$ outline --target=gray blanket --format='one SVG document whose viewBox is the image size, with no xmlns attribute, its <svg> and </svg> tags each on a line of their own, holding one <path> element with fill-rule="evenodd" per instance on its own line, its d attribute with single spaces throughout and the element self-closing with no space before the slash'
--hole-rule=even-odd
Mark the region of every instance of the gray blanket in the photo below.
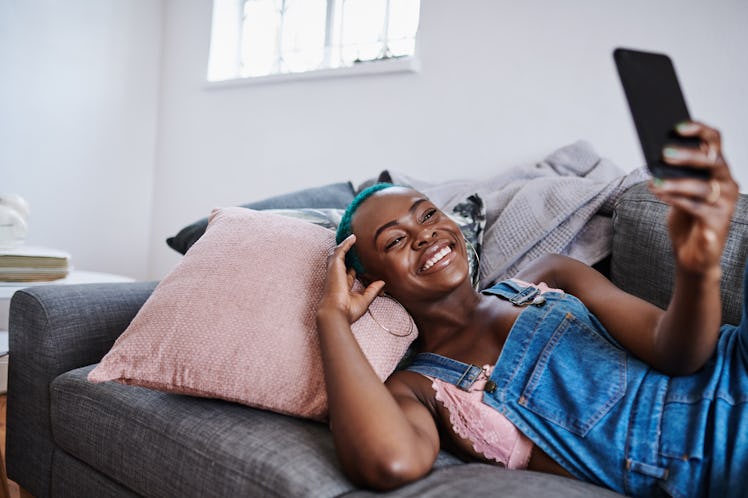
<svg viewBox="0 0 748 498">
<path fill-rule="evenodd" d="M 486 221 L 480 265 L 480 288 L 485 288 L 497 281 L 513 276 L 525 265 L 543 254 L 552 253 L 566 254 L 591 265 L 605 258 L 610 252 L 612 229 L 611 215 L 613 206 L 620 195 L 633 184 L 646 180 L 648 175 L 643 167 L 626 174 L 620 167 L 598 155 L 588 142 L 579 141 L 554 152 L 539 163 L 516 168 L 482 180 L 457 180 L 440 183 L 429 183 L 392 170 L 383 173 L 380 177 L 388 175 L 394 183 L 408 185 L 424 193 L 443 210 L 450 210 L 453 205 L 476 193 L 483 199 L 486 207 Z"/>
</svg>

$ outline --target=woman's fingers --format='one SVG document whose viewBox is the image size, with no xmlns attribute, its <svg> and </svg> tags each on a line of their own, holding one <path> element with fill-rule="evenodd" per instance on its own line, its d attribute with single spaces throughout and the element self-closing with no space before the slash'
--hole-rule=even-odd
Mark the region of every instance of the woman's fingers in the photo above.
<svg viewBox="0 0 748 498">
<path fill-rule="evenodd" d="M 729 203 L 723 200 L 713 204 L 706 203 L 701 199 L 688 195 L 673 194 L 653 186 L 650 188 L 659 199 L 671 206 L 668 218 L 668 228 L 676 257 L 681 267 L 695 273 L 703 273 L 708 272 L 719 266 L 720 257 L 726 240 L 729 223 Z M 693 192 L 687 189 L 688 194 Z"/>
<path fill-rule="evenodd" d="M 331 249 L 327 262 L 328 267 L 325 288 L 325 299 L 335 307 L 344 310 L 351 323 L 360 317 L 384 287 L 384 281 L 376 281 L 368 285 L 365 289 L 359 288 L 355 285 L 356 279 L 355 269 L 345 267 L 345 256 L 354 244 L 356 239 L 354 235 L 351 235 Z"/>
<path fill-rule="evenodd" d="M 356 274 L 355 269 L 351 268 L 347 270 L 347 279 L 348 287 L 351 288 L 353 287 L 356 278 Z"/>
<path fill-rule="evenodd" d="M 722 198 L 722 182 L 716 179 L 705 180 L 685 178 L 664 180 L 660 179 L 654 179 L 651 184 L 654 193 L 661 193 L 670 197 L 683 197 L 706 204 L 713 205 L 717 204 Z"/>
<path fill-rule="evenodd" d="M 340 243 L 333 247 L 329 255 L 328 259 L 328 263 L 329 263 L 337 259 L 344 260 L 346 254 L 355 243 L 356 238 L 354 234 L 351 234 L 345 239 Z"/>
<path fill-rule="evenodd" d="M 664 192 L 670 196 L 682 196 L 711 205 L 717 205 L 725 203 L 729 206 L 736 202 L 739 190 L 737 183 L 732 176 L 728 165 L 722 153 L 722 138 L 718 130 L 698 121 L 687 121 L 677 125 L 675 131 L 682 137 L 699 138 L 699 148 L 689 147 L 668 146 L 663 149 L 663 160 L 669 164 L 707 170 L 709 174 L 709 180 L 689 178 L 668 179 L 664 181 L 655 179 L 654 186 L 656 190 Z M 732 209 L 728 209 L 731 215 Z"/>
<path fill-rule="evenodd" d="M 351 291 L 350 319 L 352 323 L 362 316 L 366 311 L 374 300 L 381 292 L 385 285 L 384 281 L 378 280 L 370 284 L 364 289 L 358 292 Z"/>
<path fill-rule="evenodd" d="M 333 247 L 330 252 L 327 259 L 327 264 L 328 280 L 332 274 L 337 272 L 348 273 L 345 264 L 345 256 L 355 242 L 355 235 L 352 234 L 339 244 Z"/>
<path fill-rule="evenodd" d="M 693 214 L 698 214 L 699 211 L 715 211 L 711 208 L 717 208 L 717 212 L 721 212 L 725 222 L 729 222 L 735 207 L 739 193 L 739 188 L 736 182 L 729 176 L 725 178 L 712 178 L 707 180 L 693 179 L 694 178 L 653 179 L 649 186 L 650 191 L 664 202 L 673 205 L 675 200 L 680 200 L 678 206 Z"/>
<path fill-rule="evenodd" d="M 355 236 L 351 235 L 339 244 L 331 248 L 330 252 L 327 258 L 327 274 L 325 284 L 325 294 L 330 295 L 336 294 L 342 297 L 348 293 L 351 288 L 352 281 L 345 265 L 345 255 L 355 241 Z"/>
<path fill-rule="evenodd" d="M 734 209 L 734 198 L 736 194 L 732 191 L 733 187 L 730 183 L 713 179 L 707 181 L 692 179 L 674 179 L 662 180 L 656 179 L 650 182 L 649 188 L 651 192 L 664 202 L 675 208 L 687 213 L 694 219 L 707 226 L 711 226 L 721 231 L 720 227 L 727 229 Z"/>
<path fill-rule="evenodd" d="M 710 271 L 719 265 L 721 254 L 727 239 L 731 218 L 738 196 L 739 188 L 722 153 L 722 137 L 718 130 L 698 121 L 687 121 L 677 125 L 675 130 L 680 137 L 695 138 L 697 146 L 683 146 L 670 143 L 662 150 L 662 161 L 671 165 L 704 171 L 707 179 L 684 176 L 678 178 L 654 179 L 650 184 L 650 191 L 671 207 L 668 219 L 668 227 L 679 264 L 684 268 L 698 272 Z"/>
<path fill-rule="evenodd" d="M 669 164 L 705 170 L 709 173 L 707 179 L 687 177 L 662 179 L 654 179 L 650 184 L 650 191 L 672 207 L 667 221 L 677 259 L 683 268 L 696 272 L 707 272 L 719 267 L 720 257 L 726 241 L 731 217 L 738 197 L 738 187 L 722 154 L 721 136 L 717 130 L 699 122 L 689 121 L 678 125 L 675 130 L 684 137 L 695 137 L 699 139 L 699 147 L 666 146 L 663 150 L 663 160 Z"/>
<path fill-rule="evenodd" d="M 722 144 L 721 135 L 718 130 L 698 121 L 687 121 L 677 125 L 675 130 L 680 136 L 699 139 L 699 147 L 688 147 L 672 145 L 668 145 L 663 149 L 662 156 L 663 161 L 674 166 L 683 166 L 700 169 L 707 170 L 711 178 L 725 179 L 731 178 L 728 166 L 722 155 Z"/>
<path fill-rule="evenodd" d="M 669 145 L 663 149 L 663 161 L 671 165 L 678 166 L 684 166 L 706 170 L 711 172 L 710 176 L 714 176 L 714 171 L 718 170 L 720 165 L 720 156 L 716 149 L 708 149 L 705 147 L 694 148 Z"/>
<path fill-rule="evenodd" d="M 367 302 L 367 306 L 381 293 L 385 286 L 385 282 L 381 280 L 373 282 L 367 286 L 363 293 L 364 298 Z"/>
<path fill-rule="evenodd" d="M 720 207 L 712 204 L 708 204 L 700 200 L 690 197 L 664 194 L 657 196 L 662 200 L 673 207 L 690 216 L 705 226 L 713 225 L 722 223 L 723 216 Z"/>
<path fill-rule="evenodd" d="M 356 238 L 355 234 L 351 234 L 339 244 L 338 243 L 338 248 L 343 249 L 345 253 L 346 252 L 355 244 Z"/>
</svg>

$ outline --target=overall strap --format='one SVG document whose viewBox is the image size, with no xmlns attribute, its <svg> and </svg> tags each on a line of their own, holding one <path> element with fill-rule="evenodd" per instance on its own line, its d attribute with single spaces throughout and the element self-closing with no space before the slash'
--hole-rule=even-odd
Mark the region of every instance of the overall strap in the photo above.
<svg viewBox="0 0 748 498">
<path fill-rule="evenodd" d="M 545 298 L 541 296 L 540 290 L 536 287 L 531 285 L 525 286 L 514 280 L 504 280 L 480 292 L 485 295 L 494 295 L 502 297 L 506 299 L 516 306 L 524 306 L 530 304 L 541 305 L 545 302 Z"/>
<path fill-rule="evenodd" d="M 445 382 L 456 385 L 459 388 L 467 391 L 478 378 L 483 369 L 478 366 L 461 362 L 433 353 L 418 353 L 412 362 L 406 369 L 427 376 L 439 379 Z"/>
</svg>

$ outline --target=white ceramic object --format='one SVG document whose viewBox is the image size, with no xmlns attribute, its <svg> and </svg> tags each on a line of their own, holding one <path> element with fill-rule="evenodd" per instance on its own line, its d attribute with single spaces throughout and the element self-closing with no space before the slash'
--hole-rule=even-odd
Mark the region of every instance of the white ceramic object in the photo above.
<svg viewBox="0 0 748 498">
<path fill-rule="evenodd" d="M 12 249 L 22 244 L 26 237 L 28 229 L 27 222 L 30 210 L 29 205 L 22 197 L 16 194 L 0 194 L 0 249 Z"/>
</svg>

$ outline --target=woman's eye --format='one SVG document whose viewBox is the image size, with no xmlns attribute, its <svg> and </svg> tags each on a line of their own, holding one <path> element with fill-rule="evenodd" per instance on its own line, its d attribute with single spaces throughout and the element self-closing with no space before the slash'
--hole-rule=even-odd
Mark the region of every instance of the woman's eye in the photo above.
<svg viewBox="0 0 748 498">
<path fill-rule="evenodd" d="M 403 238 L 404 237 L 400 236 L 390 241 L 385 245 L 385 249 L 389 249 L 393 247 L 399 243 Z"/>
<path fill-rule="evenodd" d="M 422 222 L 428 221 L 430 219 L 435 215 L 437 210 L 435 208 L 431 208 L 423 215 Z"/>
</svg>

